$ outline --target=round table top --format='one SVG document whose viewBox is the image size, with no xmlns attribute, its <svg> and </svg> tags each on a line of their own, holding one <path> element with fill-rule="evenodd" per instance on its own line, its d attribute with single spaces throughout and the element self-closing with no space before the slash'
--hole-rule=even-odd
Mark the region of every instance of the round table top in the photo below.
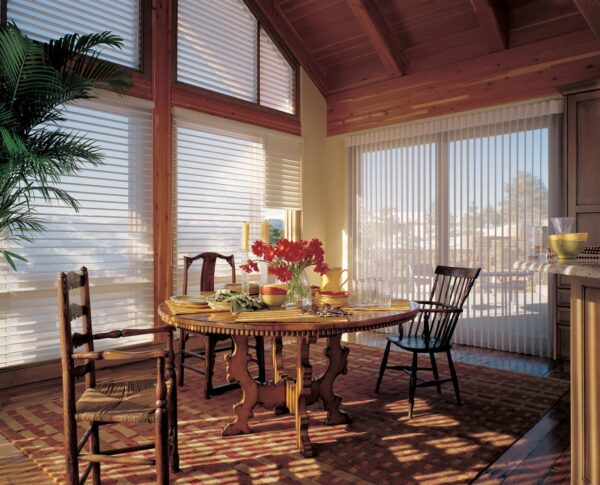
<svg viewBox="0 0 600 485">
<path fill-rule="evenodd" d="M 354 312 L 346 317 L 346 321 L 340 322 L 338 318 L 332 318 L 331 322 L 324 320 L 317 322 L 273 322 L 239 323 L 235 321 L 235 316 L 228 312 L 222 312 L 180 315 L 173 315 L 165 303 L 159 305 L 158 313 L 162 321 L 166 324 L 194 332 L 201 333 L 212 333 L 230 335 L 267 336 L 315 336 L 320 337 L 332 335 L 377 329 L 397 325 L 413 319 L 418 314 L 419 305 L 414 302 L 409 302 L 409 309 L 405 311 L 366 311 Z"/>
</svg>

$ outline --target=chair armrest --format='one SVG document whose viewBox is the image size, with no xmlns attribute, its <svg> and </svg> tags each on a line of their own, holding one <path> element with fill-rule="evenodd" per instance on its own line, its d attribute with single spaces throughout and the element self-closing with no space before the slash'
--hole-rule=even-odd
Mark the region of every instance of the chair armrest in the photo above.
<svg viewBox="0 0 600 485">
<path fill-rule="evenodd" d="M 97 340 L 109 338 L 118 338 L 136 336 L 148 334 L 167 333 L 171 333 L 176 329 L 171 326 L 161 326 L 157 327 L 142 329 L 128 329 L 116 330 L 95 334 L 93 335 L 94 340 Z"/>
<path fill-rule="evenodd" d="M 430 305 L 435 306 L 441 308 L 420 308 L 419 311 L 421 313 L 462 313 L 463 309 L 454 306 L 439 302 L 431 301 L 417 300 L 416 303 L 423 305 Z"/>
<path fill-rule="evenodd" d="M 111 350 L 113 351 L 101 351 L 81 352 L 73 353 L 72 356 L 75 359 L 100 360 L 105 360 L 109 361 L 122 360 L 145 359 L 152 359 L 156 358 L 161 359 L 168 357 L 168 351 L 162 350 L 155 350 L 135 352 L 127 351 Z"/>
</svg>

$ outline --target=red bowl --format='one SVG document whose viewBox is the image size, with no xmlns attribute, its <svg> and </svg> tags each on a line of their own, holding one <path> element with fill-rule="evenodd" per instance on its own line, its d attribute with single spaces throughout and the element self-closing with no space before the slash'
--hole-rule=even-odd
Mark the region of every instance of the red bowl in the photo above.
<svg viewBox="0 0 600 485">
<path fill-rule="evenodd" d="M 287 285 L 264 285 L 260 287 L 260 292 L 259 290 L 260 295 L 285 295 L 287 292 Z"/>
</svg>

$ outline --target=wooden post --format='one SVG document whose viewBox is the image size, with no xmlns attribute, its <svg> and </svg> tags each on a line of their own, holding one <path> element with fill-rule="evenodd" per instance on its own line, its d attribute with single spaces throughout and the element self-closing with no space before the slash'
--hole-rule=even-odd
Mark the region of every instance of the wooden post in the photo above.
<svg viewBox="0 0 600 485">
<path fill-rule="evenodd" d="M 154 251 L 154 296 L 155 310 L 159 304 L 171 295 L 173 286 L 172 275 L 172 254 L 173 248 L 172 225 L 172 136 L 171 91 L 173 71 L 172 66 L 172 0 L 152 0 L 152 90 L 154 103 L 153 120 L 153 229 Z M 160 326 L 160 320 L 155 312 L 155 325 Z"/>
</svg>

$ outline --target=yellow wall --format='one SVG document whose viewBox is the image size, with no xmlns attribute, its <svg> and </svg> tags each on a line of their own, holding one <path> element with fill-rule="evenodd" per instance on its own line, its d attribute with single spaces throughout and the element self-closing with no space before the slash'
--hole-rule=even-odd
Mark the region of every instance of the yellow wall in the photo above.
<svg viewBox="0 0 600 485">
<path fill-rule="evenodd" d="M 305 72 L 301 70 L 300 114 L 302 123 L 302 135 L 304 140 L 303 157 L 303 205 L 302 238 L 309 239 L 316 237 L 322 240 L 325 246 L 326 261 L 332 266 L 341 266 L 343 250 L 342 242 L 345 219 L 345 187 L 346 181 L 344 140 L 342 136 L 327 137 L 326 115 L 327 111 L 325 100 Z M 318 283 L 318 278 L 311 274 L 313 284 Z"/>
</svg>

